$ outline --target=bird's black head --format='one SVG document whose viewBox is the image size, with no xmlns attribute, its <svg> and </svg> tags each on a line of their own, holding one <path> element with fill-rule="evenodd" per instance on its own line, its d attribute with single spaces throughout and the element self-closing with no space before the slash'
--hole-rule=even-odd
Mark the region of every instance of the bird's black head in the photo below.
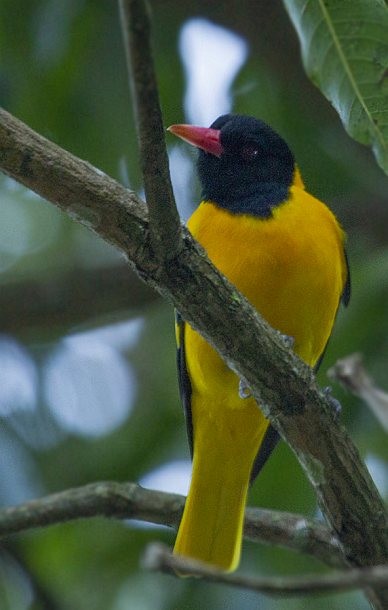
<svg viewBox="0 0 388 610">
<path fill-rule="evenodd" d="M 203 191 L 203 199 L 212 201 L 234 213 L 241 214 L 250 214 L 263 217 L 271 217 L 272 208 L 286 201 L 289 188 L 292 184 L 295 168 L 294 157 L 285 141 L 271 128 L 263 122 L 253 117 L 240 115 L 227 114 L 216 119 L 209 129 L 186 126 L 172 126 L 171 131 L 200 148 L 198 160 L 198 172 Z M 194 137 L 191 137 L 190 130 L 194 130 Z M 183 128 L 180 133 L 178 128 Z"/>
</svg>

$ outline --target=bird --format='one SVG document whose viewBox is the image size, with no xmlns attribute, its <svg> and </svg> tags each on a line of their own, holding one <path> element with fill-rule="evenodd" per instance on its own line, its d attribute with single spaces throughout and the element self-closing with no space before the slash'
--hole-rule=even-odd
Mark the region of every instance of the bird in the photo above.
<svg viewBox="0 0 388 610">
<path fill-rule="evenodd" d="M 329 207 L 307 192 L 294 156 L 285 140 L 265 122 L 252 116 L 226 114 L 219 117 L 208 127 L 180 124 L 171 125 L 167 130 L 198 149 L 197 170 L 202 190 L 202 200 L 188 221 L 187 227 L 213 263 L 241 292 L 271 326 L 292 340 L 294 352 L 312 368 L 317 369 L 325 352 L 341 300 L 346 307 L 350 297 L 350 276 L 343 229 Z M 212 346 L 177 313 L 176 322 L 178 376 L 192 460 L 192 475 L 188 494 L 173 550 L 174 554 L 203 562 L 226 572 L 234 571 L 240 563 L 245 507 L 248 489 L 279 440 L 279 436 L 249 392 L 242 392 L 239 378 L 225 363 Z"/>
</svg>

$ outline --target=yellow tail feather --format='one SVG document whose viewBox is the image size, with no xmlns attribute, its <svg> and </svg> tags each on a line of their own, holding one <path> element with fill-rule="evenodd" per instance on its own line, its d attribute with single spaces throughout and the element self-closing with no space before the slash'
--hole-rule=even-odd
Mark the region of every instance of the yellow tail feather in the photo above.
<svg viewBox="0 0 388 610">
<path fill-rule="evenodd" d="M 260 413 L 255 403 L 248 420 L 241 411 L 228 414 L 227 421 L 223 420 L 221 429 L 218 422 L 211 419 L 195 427 L 193 470 L 191 484 L 173 553 L 209 563 L 225 571 L 231 571 L 237 568 L 240 559 L 244 513 L 251 469 L 268 423 Z"/>
</svg>

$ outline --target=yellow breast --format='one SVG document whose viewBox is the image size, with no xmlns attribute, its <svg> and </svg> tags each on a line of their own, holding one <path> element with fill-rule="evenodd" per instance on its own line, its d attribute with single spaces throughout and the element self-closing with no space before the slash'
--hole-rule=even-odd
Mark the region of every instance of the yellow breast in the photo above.
<svg viewBox="0 0 388 610">
<path fill-rule="evenodd" d="M 346 266 L 343 250 L 343 232 L 333 214 L 325 205 L 295 185 L 290 191 L 289 201 L 275 208 L 271 219 L 241 215 L 237 216 L 209 202 L 202 202 L 190 219 L 188 225 L 191 232 L 206 250 L 210 259 L 247 298 L 272 326 L 295 339 L 294 351 L 311 366 L 318 360 L 329 338 L 346 278 Z M 187 364 L 190 377 L 199 390 L 208 383 L 212 375 L 230 375 L 225 366 L 214 351 L 188 326 L 185 338 L 188 358 Z"/>
</svg>

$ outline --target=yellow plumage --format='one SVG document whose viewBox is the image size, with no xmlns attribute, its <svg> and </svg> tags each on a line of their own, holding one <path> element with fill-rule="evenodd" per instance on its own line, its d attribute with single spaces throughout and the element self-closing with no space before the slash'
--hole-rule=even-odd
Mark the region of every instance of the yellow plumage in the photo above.
<svg viewBox="0 0 388 610">
<path fill-rule="evenodd" d="M 275 207 L 270 218 L 248 215 L 236 215 L 209 201 L 202 202 L 192 216 L 188 224 L 190 231 L 206 250 L 210 259 L 249 300 L 272 326 L 295 340 L 294 350 L 309 366 L 314 366 L 322 353 L 330 336 L 339 302 L 345 286 L 347 271 L 343 246 L 344 234 L 334 216 L 326 206 L 305 191 L 300 176 L 296 170 L 287 201 Z M 228 571 L 237 568 L 240 555 L 244 510 L 252 465 L 269 424 L 252 398 L 240 399 L 238 389 L 239 381 L 210 345 L 186 323 L 184 333 L 186 365 L 191 384 L 191 411 L 194 442 L 192 481 L 176 542 L 174 552 L 210 563 Z"/>
</svg>

